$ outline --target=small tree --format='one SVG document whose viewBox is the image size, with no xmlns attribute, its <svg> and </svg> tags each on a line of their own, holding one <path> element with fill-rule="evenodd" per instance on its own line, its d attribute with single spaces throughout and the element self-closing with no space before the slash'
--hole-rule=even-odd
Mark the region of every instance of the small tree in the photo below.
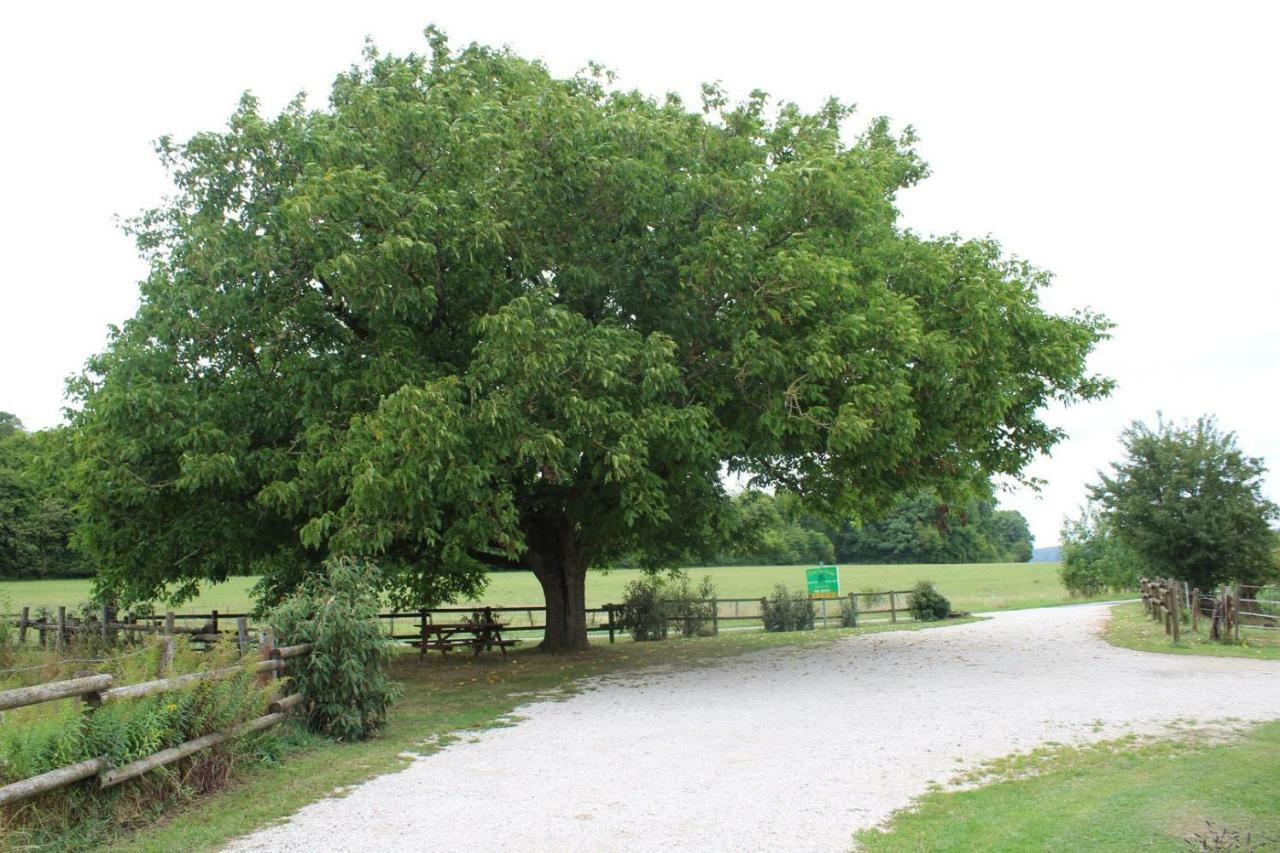
<svg viewBox="0 0 1280 853">
<path fill-rule="evenodd" d="M 1079 518 L 1065 520 L 1061 535 L 1062 554 L 1059 572 L 1063 584 L 1072 595 L 1091 596 L 1107 591 L 1121 591 L 1135 588 L 1139 577 L 1143 572 L 1141 557 L 1116 535 L 1111 519 L 1094 504 L 1083 509 Z"/>
<path fill-rule="evenodd" d="M 1160 418 L 1154 430 L 1136 421 L 1122 435 L 1126 456 L 1091 489 L 1093 498 L 1101 504 L 1121 541 L 1138 553 L 1153 571 L 1207 589 L 1229 579 L 1250 582 L 1260 582 L 1276 575 L 1270 523 L 1280 515 L 1280 509 L 1260 493 L 1265 467 L 1261 459 L 1243 455 L 1237 446 L 1235 433 L 1221 431 L 1210 416 L 1179 426 Z"/>
</svg>

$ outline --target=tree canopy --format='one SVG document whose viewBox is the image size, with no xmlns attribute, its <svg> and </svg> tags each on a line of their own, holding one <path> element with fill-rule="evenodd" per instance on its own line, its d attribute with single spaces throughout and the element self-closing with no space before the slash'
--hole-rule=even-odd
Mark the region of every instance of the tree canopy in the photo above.
<svg viewBox="0 0 1280 853">
<path fill-rule="evenodd" d="M 734 539 L 715 558 L 720 564 L 793 564 L 805 562 L 874 563 L 957 563 L 1024 562 L 1031 558 L 1033 541 L 1026 519 L 1016 511 L 999 509 L 991 492 L 949 505 L 934 492 L 928 490 L 900 496 L 882 516 L 870 522 L 834 522 L 810 512 L 801 500 L 788 493 L 773 495 L 748 489 L 732 499 L 736 514 Z"/>
<path fill-rule="evenodd" d="M 19 418 L 7 412 L 0 412 L 0 578 L 30 578 L 84 576 L 90 573 L 83 561 L 70 548 L 70 539 L 75 522 L 72 499 L 66 492 L 56 470 L 57 461 L 65 448 L 64 435 L 57 431 L 27 432 Z"/>
<path fill-rule="evenodd" d="M 102 567 L 101 583 L 125 599 L 194 592 L 196 581 L 261 571 L 268 600 L 295 586 L 330 554 L 376 558 L 388 593 L 413 604 L 478 593 L 490 565 L 534 571 L 547 595 L 549 649 L 586 644 L 583 590 L 586 568 L 636 553 L 651 567 L 722 546 L 728 532 L 723 471 L 799 496 L 815 513 L 874 516 L 907 489 L 955 490 L 1022 469 L 1063 437 L 1040 417 L 1047 402 L 1095 399 L 1110 387 L 1084 364 L 1107 324 L 1094 314 L 1052 315 L 1038 303 L 1049 276 L 984 240 L 921 237 L 900 227 L 894 197 L 926 175 L 910 130 L 895 134 L 884 118 L 848 135 L 853 109 L 832 99 L 813 113 L 755 92 L 739 104 L 707 85 L 700 107 L 617 89 L 599 69 L 567 80 L 509 52 L 474 45 L 455 52 L 431 29 L 428 53 L 396 57 L 368 50 L 364 61 L 336 79 L 327 108 L 308 111 L 301 100 L 271 118 L 246 94 L 224 130 L 158 145 L 174 181 L 174 197 L 132 225 L 151 266 L 138 309 L 76 383 L 77 484 L 85 516 L 77 541 Z"/>
<path fill-rule="evenodd" d="M 1140 577 L 1147 573 L 1142 556 L 1134 550 L 1116 533 L 1114 524 L 1109 514 L 1092 501 L 1083 508 L 1079 517 L 1065 519 L 1061 534 L 1061 562 L 1059 574 L 1063 584 L 1072 595 L 1091 596 L 1108 591 L 1118 592 L 1131 591 L 1137 587 Z"/>
<path fill-rule="evenodd" d="M 1262 495 L 1261 488 L 1266 469 L 1262 459 L 1247 456 L 1239 449 L 1235 433 L 1222 431 L 1213 418 L 1205 416 L 1182 426 L 1159 418 L 1154 429 L 1136 420 L 1122 434 L 1125 455 L 1090 491 L 1105 517 L 1107 528 L 1142 559 L 1143 566 L 1158 574 L 1184 581 L 1205 591 L 1229 579 L 1258 584 L 1276 576 L 1275 544 L 1270 525 L 1280 514 L 1280 508 Z"/>
</svg>

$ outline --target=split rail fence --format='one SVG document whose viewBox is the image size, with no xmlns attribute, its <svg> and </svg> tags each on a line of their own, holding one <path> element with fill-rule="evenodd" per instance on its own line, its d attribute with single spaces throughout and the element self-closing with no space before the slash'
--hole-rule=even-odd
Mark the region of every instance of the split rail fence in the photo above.
<svg viewBox="0 0 1280 853">
<path fill-rule="evenodd" d="M 260 684 L 266 686 L 286 668 L 286 661 L 311 653 L 311 644 L 275 647 L 268 634 L 260 644 L 258 662 L 162 678 L 134 684 L 117 685 L 112 674 L 98 674 L 0 691 L 0 711 L 78 697 L 87 715 L 106 704 L 151 696 L 180 689 L 202 681 L 225 679 L 248 671 L 256 673 Z M 0 787 L 0 807 L 96 777 L 99 789 L 108 788 L 227 741 L 276 725 L 285 719 L 289 710 L 304 700 L 299 692 L 272 700 L 267 714 L 222 731 L 208 734 L 118 767 L 105 756 L 88 759 Z"/>
<path fill-rule="evenodd" d="M 1223 586 L 1215 592 L 1204 592 L 1183 582 L 1166 579 L 1144 579 L 1139 580 L 1143 605 L 1147 614 L 1157 621 L 1163 621 L 1166 635 L 1177 643 L 1181 638 L 1183 612 L 1187 611 L 1190 630 L 1198 634 L 1201 620 L 1206 622 L 1212 639 L 1240 639 L 1241 626 L 1262 630 L 1280 630 L 1280 588 L 1263 586 Z"/>
</svg>

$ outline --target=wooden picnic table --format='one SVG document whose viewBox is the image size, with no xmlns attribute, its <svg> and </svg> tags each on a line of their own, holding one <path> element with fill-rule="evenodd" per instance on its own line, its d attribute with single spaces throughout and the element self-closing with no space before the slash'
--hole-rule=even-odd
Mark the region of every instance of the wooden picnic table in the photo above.
<svg viewBox="0 0 1280 853">
<path fill-rule="evenodd" d="M 506 657 L 508 647 L 516 644 L 518 640 L 502 638 L 501 631 L 508 624 L 491 619 L 478 621 L 468 621 L 457 623 L 427 623 L 422 626 L 419 648 L 421 659 L 429 649 L 447 653 L 455 647 L 472 647 L 474 657 L 482 650 L 492 650 L 496 645 Z"/>
</svg>

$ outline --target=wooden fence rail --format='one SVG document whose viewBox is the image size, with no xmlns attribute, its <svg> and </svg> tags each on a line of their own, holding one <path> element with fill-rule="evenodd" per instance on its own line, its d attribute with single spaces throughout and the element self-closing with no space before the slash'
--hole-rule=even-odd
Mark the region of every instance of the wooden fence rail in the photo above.
<svg viewBox="0 0 1280 853">
<path fill-rule="evenodd" d="M 71 636 L 79 634 L 100 635 L 104 640 L 148 634 L 172 635 L 180 634 L 208 646 L 226 639 L 234 639 L 243 651 L 247 650 L 248 634 L 253 614 L 220 612 L 131 615 L 112 621 L 104 610 L 102 620 L 75 621 L 60 607 L 58 618 L 31 619 L 31 607 L 24 607 L 19 615 L 8 617 L 19 630 L 19 642 L 26 642 L 29 630 L 38 632 L 41 647 L 51 642 L 58 648 L 65 647 Z M 500 618 L 507 615 L 526 615 L 527 623 L 509 623 L 508 631 L 521 632 L 545 630 L 545 624 L 534 618 L 534 614 L 546 614 L 545 605 L 479 605 L 438 607 L 378 614 L 379 619 L 389 622 L 388 635 L 397 641 L 420 642 L 426 625 L 430 625 L 436 616 L 453 617 L 485 612 Z M 839 619 L 839 609 L 828 614 L 827 607 L 846 600 L 857 610 L 859 618 L 867 616 L 885 616 L 893 623 L 909 616 L 911 591 L 906 590 L 888 590 L 880 592 L 852 592 L 837 598 L 809 598 L 810 604 L 820 609 L 818 617 L 824 627 L 833 619 Z M 714 633 L 718 633 L 720 622 L 758 623 L 763 627 L 764 598 L 760 597 L 711 598 L 702 603 L 709 606 Z M 622 623 L 623 605 L 611 603 L 586 609 L 589 631 L 607 633 L 611 644 L 624 628 Z M 411 633 L 397 632 L 396 620 L 409 620 Z M 674 614 L 665 617 L 669 623 L 678 623 L 686 617 Z M 877 607 L 859 606 L 860 602 L 888 604 Z M 183 625 L 179 622 L 200 622 L 199 626 Z"/>
<path fill-rule="evenodd" d="M 1191 588 L 1186 583 L 1166 579 L 1154 580 L 1142 578 L 1140 584 L 1144 609 L 1153 619 L 1164 621 L 1166 634 L 1175 642 L 1180 641 L 1183 607 L 1188 614 L 1190 631 L 1194 634 L 1199 633 L 1201 619 L 1210 619 L 1210 637 L 1215 640 L 1232 639 L 1239 640 L 1242 625 L 1251 629 L 1280 630 L 1280 587 L 1261 587 L 1223 586 L 1214 594 Z"/>
<path fill-rule="evenodd" d="M 268 637 L 259 648 L 260 661 L 126 685 L 115 685 L 114 675 L 102 674 L 0 691 L 0 711 L 77 697 L 82 700 L 87 714 L 103 704 L 178 690 L 202 681 L 223 679 L 247 672 L 276 677 L 284 670 L 286 660 L 309 654 L 313 646 L 307 644 L 276 648 Z M 120 767 L 113 767 L 106 756 L 95 757 L 0 787 L 0 807 L 97 776 L 99 788 L 105 789 L 218 744 L 277 724 L 285 719 L 288 711 L 302 701 L 301 693 L 273 699 L 267 714 L 222 731 L 211 733 L 153 754 Z"/>
</svg>

